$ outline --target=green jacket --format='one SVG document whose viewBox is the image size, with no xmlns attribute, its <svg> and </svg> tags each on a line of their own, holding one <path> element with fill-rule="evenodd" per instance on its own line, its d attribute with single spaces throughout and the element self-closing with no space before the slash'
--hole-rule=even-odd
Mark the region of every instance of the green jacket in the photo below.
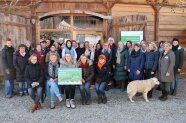
<svg viewBox="0 0 186 123">
<path fill-rule="evenodd" d="M 184 61 L 184 49 L 183 48 L 179 46 L 177 50 L 175 52 L 174 50 L 175 58 L 175 63 L 174 72 L 175 74 L 179 74 L 178 69 L 182 69 L 182 68 Z"/>
</svg>

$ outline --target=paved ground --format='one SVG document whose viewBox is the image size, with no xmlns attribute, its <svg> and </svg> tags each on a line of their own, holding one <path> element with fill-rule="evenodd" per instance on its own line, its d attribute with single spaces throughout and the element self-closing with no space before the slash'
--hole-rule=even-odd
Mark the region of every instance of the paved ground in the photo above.
<svg viewBox="0 0 186 123">
<path fill-rule="evenodd" d="M 116 89 L 107 91 L 108 101 L 107 105 L 101 104 L 97 105 L 96 100 L 96 95 L 94 90 L 92 90 L 92 95 L 93 101 L 91 105 L 87 106 L 81 106 L 80 99 L 79 90 L 77 90 L 76 98 L 77 104 L 77 109 L 67 109 L 64 102 L 60 104 L 58 102 L 55 110 L 49 109 L 49 99 L 46 99 L 42 109 L 33 113 L 29 112 L 32 102 L 30 97 L 22 97 L 16 96 L 12 99 L 8 99 L 4 98 L 3 94 L 3 90 L 1 88 L 0 101 L 0 123 L 60 123 L 118 123 L 186 123 L 186 81 L 181 80 L 180 91 L 176 97 L 170 96 L 168 101 L 164 102 L 159 101 L 158 98 L 160 92 L 154 90 L 154 95 L 150 102 L 146 103 L 142 97 L 136 97 L 133 99 L 137 102 L 131 103 L 128 101 L 126 92 L 121 92 Z"/>
</svg>

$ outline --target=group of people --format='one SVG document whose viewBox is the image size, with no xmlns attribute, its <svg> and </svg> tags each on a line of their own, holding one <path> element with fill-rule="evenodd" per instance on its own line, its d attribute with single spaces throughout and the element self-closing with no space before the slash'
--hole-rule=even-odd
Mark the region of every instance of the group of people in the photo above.
<svg viewBox="0 0 186 123">
<path fill-rule="evenodd" d="M 50 108 L 55 109 L 55 98 L 57 98 L 61 103 L 63 99 L 63 94 L 65 94 L 66 104 L 66 108 L 76 108 L 76 104 L 74 99 L 77 85 L 66 85 L 62 86 L 58 85 L 58 68 L 82 68 L 82 83 L 79 87 L 82 99 L 82 105 L 89 105 L 91 102 L 91 94 L 90 89 L 91 85 L 95 85 L 95 89 L 98 97 L 97 103 L 107 104 L 107 99 L 105 91 L 111 87 L 119 87 L 122 92 L 126 90 L 128 82 L 135 80 L 149 79 L 156 76 L 161 83 L 160 88 L 163 94 L 158 98 L 163 101 L 167 100 L 169 94 L 176 95 L 179 83 L 179 74 L 182 68 L 184 60 L 184 49 L 181 47 L 178 39 L 173 39 L 172 43 L 161 41 L 158 48 L 154 42 L 149 42 L 143 41 L 139 44 L 135 44 L 128 40 L 125 45 L 122 41 L 119 41 L 115 44 L 114 38 L 110 37 L 107 42 L 102 43 L 99 41 L 96 45 L 91 42 L 79 42 L 68 40 L 64 43 L 63 39 L 53 43 L 49 40 L 43 41 L 33 49 L 30 43 L 19 45 L 17 51 L 13 48 L 11 39 L 7 37 L 6 43 L 2 51 L 2 61 L 4 69 L 5 91 L 5 97 L 10 98 L 14 96 L 14 78 L 19 84 L 19 96 L 28 95 L 33 99 L 34 103 L 31 109 L 32 112 L 41 108 L 41 102 L 42 93 L 45 92 L 44 87 L 49 87 L 50 93 Z M 148 97 L 151 98 L 153 90 L 148 93 Z"/>
</svg>

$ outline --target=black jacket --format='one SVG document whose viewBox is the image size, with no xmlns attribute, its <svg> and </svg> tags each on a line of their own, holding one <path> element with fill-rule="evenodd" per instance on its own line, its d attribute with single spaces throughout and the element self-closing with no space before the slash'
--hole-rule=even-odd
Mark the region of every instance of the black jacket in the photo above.
<svg viewBox="0 0 186 123">
<path fill-rule="evenodd" d="M 43 76 L 44 78 L 43 73 L 41 69 L 39 64 L 37 62 L 36 64 L 28 63 L 30 64 L 26 66 L 25 75 L 25 79 L 28 85 L 28 88 L 32 88 L 31 84 L 34 82 L 38 82 L 40 87 L 43 87 Z"/>
<path fill-rule="evenodd" d="M 77 56 L 77 60 L 79 60 L 80 56 L 85 53 L 85 48 L 79 48 L 79 46 L 76 50 Z"/>
<path fill-rule="evenodd" d="M 108 82 L 109 78 L 109 69 L 107 65 L 106 64 L 101 68 L 103 69 L 99 69 L 97 65 L 96 68 L 96 81 L 97 83 L 102 82 Z"/>
<path fill-rule="evenodd" d="M 19 51 L 16 51 L 15 55 L 14 53 L 13 63 L 16 70 L 16 81 L 19 82 L 25 82 L 25 78 L 24 75 L 26 67 L 28 64 L 28 59 L 30 55 L 28 54 L 30 53 L 26 53 L 24 57 L 20 55 Z"/>
<path fill-rule="evenodd" d="M 13 79 L 11 80 L 15 79 L 15 70 L 13 64 L 13 58 L 14 48 L 13 47 L 9 47 L 5 46 L 2 50 L 2 62 L 4 75 L 4 79 L 6 80 Z M 9 74 L 7 74 L 5 70 L 7 70 L 11 73 Z"/>
</svg>

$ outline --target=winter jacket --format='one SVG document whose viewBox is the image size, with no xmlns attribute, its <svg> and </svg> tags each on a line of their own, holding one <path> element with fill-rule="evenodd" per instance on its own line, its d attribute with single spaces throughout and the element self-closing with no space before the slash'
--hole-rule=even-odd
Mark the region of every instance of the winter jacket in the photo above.
<svg viewBox="0 0 186 123">
<path fill-rule="evenodd" d="M 78 48 L 80 47 L 76 48 L 77 58 L 78 61 L 80 57 L 80 56 L 85 53 L 85 48 Z"/>
<path fill-rule="evenodd" d="M 141 80 L 143 76 L 144 67 L 145 61 L 145 57 L 144 52 L 143 54 L 140 50 L 135 54 L 134 55 L 134 51 L 132 51 L 128 61 L 128 69 L 130 70 L 129 77 L 131 80 Z M 140 74 L 137 74 L 136 71 L 139 70 L 140 72 Z"/>
<path fill-rule="evenodd" d="M 16 81 L 19 82 L 25 82 L 25 76 L 24 75 L 26 67 L 28 64 L 28 59 L 30 56 L 28 52 L 26 53 L 24 57 L 20 55 L 19 51 L 16 51 L 13 58 L 13 63 L 16 70 Z"/>
<path fill-rule="evenodd" d="M 42 87 L 43 87 L 43 76 L 44 78 L 43 72 L 39 64 L 39 63 L 34 64 L 30 63 L 29 62 L 29 66 L 28 64 L 25 70 L 25 79 L 28 85 L 28 88 L 32 88 L 31 84 L 34 82 L 38 82 L 40 84 L 37 86 Z"/>
<path fill-rule="evenodd" d="M 13 58 L 14 48 L 13 47 L 9 47 L 5 46 L 2 50 L 2 63 L 4 75 L 4 79 L 7 80 L 14 80 L 15 78 L 15 70 L 13 64 Z M 7 73 L 8 70 L 9 73 Z"/>
<path fill-rule="evenodd" d="M 36 55 L 41 68 L 44 70 L 45 66 L 45 56 L 44 52 L 39 52 L 36 50 L 32 53 Z"/>
<path fill-rule="evenodd" d="M 163 51 L 160 55 L 159 61 L 158 72 L 158 78 L 160 81 L 161 82 L 173 82 L 174 80 L 174 72 L 175 60 L 175 56 L 173 51 L 171 49 L 165 56 Z M 166 76 L 166 73 L 169 73 L 170 75 L 171 76 Z"/>
<path fill-rule="evenodd" d="M 115 67 L 114 78 L 116 81 L 123 80 L 127 79 L 128 77 L 127 72 L 128 71 L 124 69 L 125 65 L 127 67 L 128 60 L 129 54 L 127 50 L 125 49 L 123 49 L 120 53 L 120 60 L 121 58 L 120 64 L 118 63 L 116 63 Z"/>
<path fill-rule="evenodd" d="M 94 73 L 93 66 L 91 65 L 87 65 L 87 67 L 86 68 L 82 68 L 82 77 L 85 81 L 86 82 L 90 82 L 92 79 L 94 75 Z M 78 67 L 81 68 L 81 66 Z"/>
<path fill-rule="evenodd" d="M 108 82 L 109 78 L 109 69 L 107 65 L 106 64 L 101 68 L 103 69 L 99 69 L 97 65 L 96 68 L 96 74 L 95 72 L 96 76 L 96 81 L 97 83 L 104 82 Z"/>
<path fill-rule="evenodd" d="M 159 55 L 159 51 L 154 51 L 150 52 L 152 51 L 148 51 L 146 52 L 145 53 L 145 69 L 151 70 L 151 72 L 155 72 L 157 70 L 158 66 Z"/>
</svg>

